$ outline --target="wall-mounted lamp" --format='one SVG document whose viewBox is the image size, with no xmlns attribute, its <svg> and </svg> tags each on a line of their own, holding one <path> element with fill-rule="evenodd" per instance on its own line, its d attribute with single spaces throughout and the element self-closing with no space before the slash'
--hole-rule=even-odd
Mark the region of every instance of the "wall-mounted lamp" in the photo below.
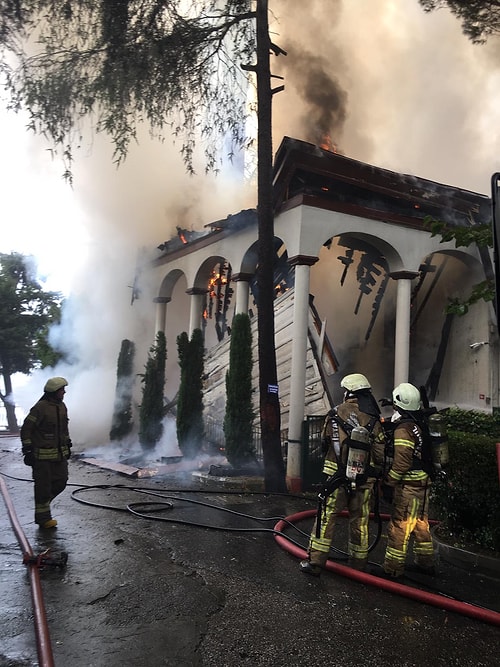
<svg viewBox="0 0 500 667">
<path fill-rule="evenodd" d="M 490 343 L 487 341 L 483 341 L 481 342 L 475 342 L 469 345 L 469 347 L 473 350 L 475 350 L 480 347 L 484 345 L 488 345 Z"/>
</svg>

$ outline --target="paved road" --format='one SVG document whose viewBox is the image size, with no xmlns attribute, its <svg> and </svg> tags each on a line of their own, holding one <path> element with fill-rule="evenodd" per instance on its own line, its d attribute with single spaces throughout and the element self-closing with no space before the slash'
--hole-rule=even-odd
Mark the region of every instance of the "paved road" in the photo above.
<svg viewBox="0 0 500 667">
<path fill-rule="evenodd" d="M 77 461 L 71 461 L 71 485 L 53 505 L 60 526 L 54 532 L 39 531 L 32 521 L 32 489 L 28 469 L 21 463 L 16 438 L 0 438 L 0 468 L 22 527 L 35 553 L 51 548 L 53 554 L 69 553 L 67 568 L 42 571 L 41 578 L 52 646 L 56 667 L 229 667 L 238 666 L 307 667 L 380 665 L 406 667 L 422 665 L 472 667 L 499 665 L 500 627 L 435 607 L 328 572 L 317 580 L 299 573 L 297 558 L 278 546 L 270 531 L 276 520 L 260 521 L 243 518 L 241 514 L 262 518 L 287 516 L 315 507 L 305 498 L 199 491 L 192 475 L 179 473 L 138 481 Z M 28 575 L 6 512 L 0 514 L 0 629 L 0 667 L 34 666 L 38 664 Z M 441 563 L 438 580 L 425 582 L 455 597 L 500 611 L 500 579 Z M 161 493 L 172 507 L 154 515 L 186 523 L 167 522 L 134 516 L 125 506 L 157 499 L 130 489 L 138 486 Z M 209 508 L 199 502 L 214 504 L 238 513 L 233 515 Z M 371 556 L 380 563 L 385 535 Z M 71 496 L 74 491 L 79 499 L 117 509 L 108 509 L 78 502 Z M 264 532 L 234 532 L 233 528 L 253 528 Z M 305 545 L 306 537 L 298 532 L 294 539 Z M 206 524 L 212 528 L 196 527 L 191 523 Z M 339 545 L 346 539 L 340 530 Z M 141 513 L 146 507 L 131 507 Z M 307 534 L 310 523 L 301 526 Z"/>
</svg>

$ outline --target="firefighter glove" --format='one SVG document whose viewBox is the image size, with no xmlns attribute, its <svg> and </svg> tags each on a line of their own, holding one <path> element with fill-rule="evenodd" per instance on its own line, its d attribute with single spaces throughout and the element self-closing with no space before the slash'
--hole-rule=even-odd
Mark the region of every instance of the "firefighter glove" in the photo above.
<svg viewBox="0 0 500 667">
<path fill-rule="evenodd" d="M 31 467 L 34 463 L 35 459 L 33 452 L 33 450 L 30 446 L 30 448 L 23 448 L 23 458 L 24 464 Z"/>
<path fill-rule="evenodd" d="M 71 455 L 72 442 L 70 441 L 68 441 L 67 444 L 68 450 L 68 454 L 66 455 L 66 459 L 70 459 Z"/>
<path fill-rule="evenodd" d="M 381 488 L 382 498 L 383 496 L 384 501 L 390 504 L 392 504 L 394 497 L 394 488 L 386 484 L 382 483 Z"/>
</svg>

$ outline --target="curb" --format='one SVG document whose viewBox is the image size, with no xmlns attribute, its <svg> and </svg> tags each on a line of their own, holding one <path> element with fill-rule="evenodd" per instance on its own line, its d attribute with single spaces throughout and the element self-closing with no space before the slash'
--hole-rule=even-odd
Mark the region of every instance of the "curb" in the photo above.
<svg viewBox="0 0 500 667">
<path fill-rule="evenodd" d="M 437 538 L 435 533 L 435 529 L 431 529 L 431 531 L 434 547 L 436 552 L 443 561 L 448 562 L 460 568 L 493 577 L 500 580 L 500 559 L 476 553 L 457 547 L 446 544 Z"/>
</svg>

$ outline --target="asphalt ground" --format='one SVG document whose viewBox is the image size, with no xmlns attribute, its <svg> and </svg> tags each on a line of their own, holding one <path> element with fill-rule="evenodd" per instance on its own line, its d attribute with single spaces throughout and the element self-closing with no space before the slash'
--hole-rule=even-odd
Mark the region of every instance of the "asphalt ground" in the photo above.
<svg viewBox="0 0 500 667">
<path fill-rule="evenodd" d="M 70 486 L 53 502 L 53 516 L 60 522 L 54 531 L 42 531 L 33 522 L 31 471 L 22 464 L 17 438 L 0 438 L 0 469 L 19 521 L 34 553 L 69 554 L 66 567 L 46 567 L 40 574 L 53 655 L 56 667 L 145 667 L 319 666 L 383 665 L 405 667 L 427 665 L 477 667 L 499 665 L 500 637 L 499 625 L 384 590 L 375 576 L 367 584 L 328 570 L 319 579 L 302 574 L 298 568 L 299 558 L 277 543 L 273 531 L 278 519 L 315 509 L 313 498 L 230 491 L 225 485 L 209 492 L 191 472 L 173 472 L 146 479 L 135 479 L 76 460 L 70 461 Z M 6 510 L 0 514 L 0 667 L 35 666 L 38 660 L 29 577 Z M 500 576 L 493 570 L 484 571 L 476 564 L 459 566 L 440 560 L 438 577 L 432 578 L 409 572 L 405 582 L 414 589 L 452 600 L 465 609 L 489 609 L 500 614 Z M 310 517 L 284 532 L 299 546 L 305 547 L 312 521 Z M 344 565 L 347 520 L 339 522 L 334 561 Z M 380 540 L 370 554 L 375 572 L 382 561 L 385 544 L 385 523 Z M 378 526 L 373 523 L 370 534 L 374 542 Z"/>
</svg>

